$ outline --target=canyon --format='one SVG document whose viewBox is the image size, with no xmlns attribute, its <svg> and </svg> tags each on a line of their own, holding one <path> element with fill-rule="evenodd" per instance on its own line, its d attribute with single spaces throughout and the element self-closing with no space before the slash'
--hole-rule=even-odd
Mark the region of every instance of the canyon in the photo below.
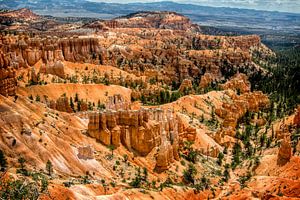
<svg viewBox="0 0 300 200">
<path fill-rule="evenodd" d="M 192 23 L 190 19 L 174 12 L 140 12 L 109 20 L 92 20 L 85 23 L 60 22 L 35 14 L 28 9 L 0 13 L 1 23 L 11 22 L 0 34 L 0 148 L 5 154 L 10 167 L 5 172 L 15 178 L 20 178 L 20 157 L 25 158 L 27 171 L 41 173 L 49 179 L 48 192 L 40 195 L 41 199 L 250 199 L 262 199 L 299 198 L 299 155 L 300 149 L 297 137 L 300 121 L 300 108 L 280 118 L 279 107 L 269 95 L 254 89 L 255 78 L 271 76 L 268 69 L 255 60 L 257 53 L 267 60 L 274 57 L 275 53 L 262 43 L 258 35 L 228 36 L 204 35 L 201 26 Z M 53 169 L 52 175 L 44 170 L 49 161 Z"/>
</svg>

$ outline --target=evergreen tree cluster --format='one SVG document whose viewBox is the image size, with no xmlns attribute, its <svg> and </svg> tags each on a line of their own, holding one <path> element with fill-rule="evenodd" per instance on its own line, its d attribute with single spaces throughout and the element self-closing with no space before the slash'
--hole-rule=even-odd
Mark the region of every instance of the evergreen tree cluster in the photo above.
<svg viewBox="0 0 300 200">
<path fill-rule="evenodd" d="M 249 81 L 251 82 L 252 90 L 260 90 L 265 93 L 270 94 L 271 100 L 275 102 L 279 105 L 278 110 L 282 110 L 289 115 L 297 105 L 300 104 L 300 47 L 295 47 L 290 49 L 277 52 L 276 57 L 270 57 L 266 58 L 258 52 L 255 52 L 254 60 L 258 61 L 261 60 L 265 60 L 263 67 L 267 69 L 270 72 L 266 74 L 264 72 L 260 71 L 251 75 Z"/>
</svg>

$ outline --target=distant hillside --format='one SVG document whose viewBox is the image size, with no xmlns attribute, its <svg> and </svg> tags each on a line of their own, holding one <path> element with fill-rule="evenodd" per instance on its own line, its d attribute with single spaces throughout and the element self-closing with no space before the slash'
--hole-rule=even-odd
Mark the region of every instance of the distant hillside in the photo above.
<svg viewBox="0 0 300 200">
<path fill-rule="evenodd" d="M 187 4 L 183 4 L 167 1 L 163 2 L 145 3 L 115 4 L 117 3 L 91 2 L 83 0 L 37 0 L 33 1 L 29 0 L 1 0 L 0 9 L 15 9 L 27 7 L 40 14 L 64 17 L 68 16 L 77 17 L 87 17 L 112 18 L 140 11 L 174 11 L 185 15 L 195 22 L 210 26 L 225 26 L 246 27 L 267 29 L 287 32 L 292 30 L 300 32 L 300 14 L 274 12 L 232 8 L 219 8 Z"/>
<path fill-rule="evenodd" d="M 57 21 L 72 21 L 83 20 L 88 22 L 96 18 L 107 19 L 115 18 L 133 13 L 144 11 L 173 11 L 184 15 L 191 19 L 192 23 L 200 24 L 203 32 L 207 34 L 220 35 L 256 34 L 260 36 L 263 42 L 272 48 L 291 47 L 300 45 L 300 14 L 264 11 L 245 9 L 212 7 L 189 4 L 182 4 L 169 1 L 148 3 L 136 3 L 124 4 L 97 2 L 91 2 L 84 0 L 0 0 L 0 10 L 6 10 L 28 8 L 40 15 L 47 15 L 49 19 L 54 19 Z"/>
<path fill-rule="evenodd" d="M 12 11 L 2 12 L 0 13 L 0 17 L 4 17 L 20 19 L 27 21 L 26 20 L 38 19 L 40 17 L 31 11 L 31 10 L 24 8 L 21 9 Z"/>
</svg>

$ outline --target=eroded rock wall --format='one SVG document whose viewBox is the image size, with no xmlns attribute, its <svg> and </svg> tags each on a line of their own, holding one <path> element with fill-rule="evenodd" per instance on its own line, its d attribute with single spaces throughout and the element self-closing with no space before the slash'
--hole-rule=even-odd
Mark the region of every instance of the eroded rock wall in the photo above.
<svg viewBox="0 0 300 200">
<path fill-rule="evenodd" d="M 64 96 L 59 97 L 56 101 L 52 100 L 49 103 L 49 107 L 52 109 L 59 110 L 57 111 L 72 113 L 73 111 L 70 105 L 68 97 Z"/>
<path fill-rule="evenodd" d="M 21 68 L 33 66 L 41 59 L 45 65 L 41 67 L 41 73 L 49 73 L 64 78 L 64 74 L 63 67 L 60 61 L 85 62 L 92 62 L 90 61 L 97 58 L 94 57 L 99 50 L 98 40 L 94 38 L 60 38 L 54 37 L 50 38 L 39 38 L 37 37 L 31 38 L 25 35 L 18 35 L 14 36 L 10 35 L 2 36 L 1 34 L 0 39 L 0 82 L 1 94 L 5 96 L 15 94 L 15 89 L 17 84 L 15 75 L 15 71 Z"/>
<path fill-rule="evenodd" d="M 81 62 L 108 65 L 120 68 L 139 77 L 145 76 L 146 82 L 152 79 L 156 79 L 156 81 L 168 84 L 175 82 L 178 84 L 187 79 L 203 88 L 208 86 L 212 82 L 216 80 L 220 80 L 224 75 L 243 68 L 254 72 L 258 70 L 256 65 L 252 64 L 251 49 L 260 47 L 260 38 L 256 36 L 224 37 L 225 36 L 208 36 L 190 31 L 191 25 L 185 28 L 183 16 L 178 16 L 171 13 L 165 16 L 155 14 L 151 21 L 147 16 L 143 22 L 152 27 L 157 17 L 159 16 L 161 23 L 150 30 L 144 28 L 137 22 L 138 29 L 126 28 L 118 29 L 112 29 L 108 32 L 99 33 L 99 37 L 89 36 L 76 36 L 72 37 L 52 36 L 29 36 L 24 34 L 14 35 L 0 35 L 0 68 L 3 74 L 10 74 L 0 76 L 0 86 L 4 95 L 12 95 L 17 82 L 10 78 L 15 78 L 13 71 L 22 68 L 36 65 L 38 61 L 42 61 L 40 73 L 50 74 L 65 78 L 65 70 L 62 61 Z M 129 22 L 125 20 L 117 23 L 130 23 L 134 28 L 135 20 L 130 18 Z M 121 80 L 118 82 L 130 83 L 130 80 Z"/>
<path fill-rule="evenodd" d="M 156 157 L 157 161 L 157 169 L 163 170 L 167 168 L 175 159 L 179 159 L 178 151 L 179 139 L 176 119 L 171 111 L 166 112 L 165 114 L 163 110 L 157 109 L 152 110 L 146 109 L 139 110 L 121 110 L 115 111 L 109 110 L 98 113 L 94 112 L 89 115 L 88 134 L 102 143 L 106 145 L 113 145 L 117 147 L 123 145 L 128 149 L 137 153 L 142 156 L 147 156 L 155 147 L 158 152 Z M 169 154 L 164 154 L 166 150 Z"/>
<path fill-rule="evenodd" d="M 15 70 L 9 67 L 7 68 L 0 68 L 0 95 L 7 96 L 11 96 L 15 95 L 15 90 L 17 86 L 17 80 L 15 76 Z"/>
</svg>

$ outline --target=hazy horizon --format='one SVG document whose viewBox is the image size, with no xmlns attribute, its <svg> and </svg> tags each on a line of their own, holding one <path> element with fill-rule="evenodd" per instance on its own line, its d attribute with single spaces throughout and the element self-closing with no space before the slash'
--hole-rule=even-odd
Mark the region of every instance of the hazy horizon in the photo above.
<svg viewBox="0 0 300 200">
<path fill-rule="evenodd" d="M 240 8 L 249 9 L 261 10 L 272 11 L 287 12 L 296 13 L 300 13 L 300 1 L 296 0 L 172 0 L 173 2 L 190 4 L 203 5 L 201 6 L 223 7 Z M 167 1 L 165 0 L 142 0 L 144 1 L 138 0 L 121 0 L 123 1 L 117 0 L 87 0 L 90 1 L 96 2 L 115 3 L 145 3 L 156 2 Z"/>
</svg>

